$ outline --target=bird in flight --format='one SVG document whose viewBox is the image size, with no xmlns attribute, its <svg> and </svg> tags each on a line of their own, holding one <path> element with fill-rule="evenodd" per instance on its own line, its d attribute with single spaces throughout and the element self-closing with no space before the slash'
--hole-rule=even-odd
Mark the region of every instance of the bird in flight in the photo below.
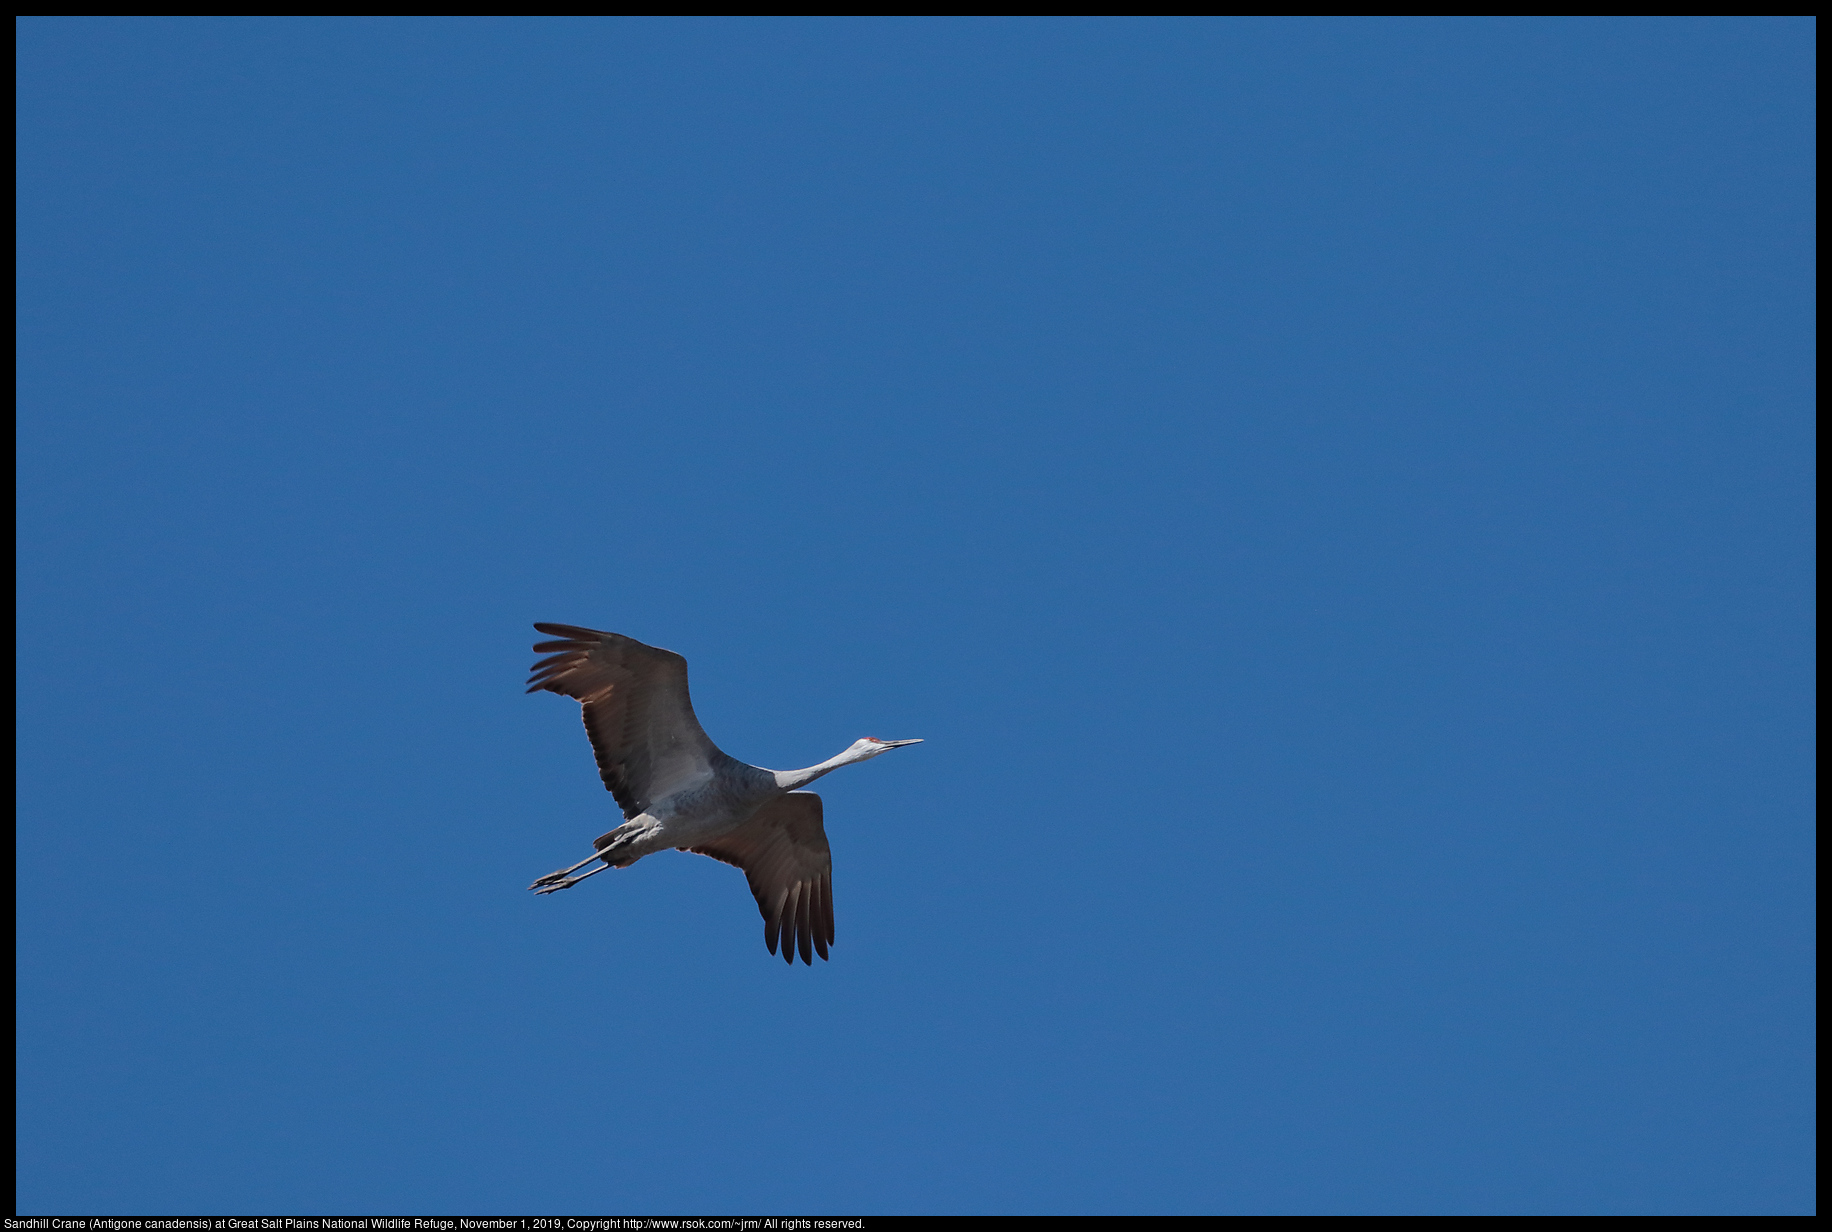
<svg viewBox="0 0 1832 1232">
<path fill-rule="evenodd" d="M 649 854 L 671 848 L 706 855 L 743 870 L 763 918 L 766 947 L 792 965 L 797 947 L 805 965 L 816 951 L 825 961 L 834 939 L 830 849 L 824 830 L 821 797 L 799 789 L 834 770 L 921 741 L 862 738 L 828 761 L 800 770 L 774 771 L 741 763 L 714 746 L 695 717 L 689 696 L 686 659 L 619 634 L 560 624 L 536 623 L 534 629 L 556 640 L 535 643 L 533 651 L 549 656 L 535 663 L 527 692 L 546 690 L 578 700 L 602 780 L 627 820 L 596 839 L 591 857 L 538 879 L 528 887 L 541 895 L 569 888 L 607 868 L 624 868 Z"/>
</svg>

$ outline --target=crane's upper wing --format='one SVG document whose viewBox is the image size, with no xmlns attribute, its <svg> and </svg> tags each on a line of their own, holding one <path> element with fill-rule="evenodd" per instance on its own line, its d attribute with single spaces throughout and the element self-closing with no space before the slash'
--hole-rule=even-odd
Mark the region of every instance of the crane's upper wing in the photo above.
<svg viewBox="0 0 1832 1232">
<path fill-rule="evenodd" d="M 656 648 L 619 634 L 560 624 L 536 623 L 537 631 L 565 640 L 536 643 L 532 649 L 550 656 L 535 663 L 527 692 L 549 690 L 581 701 L 584 723 L 604 782 L 628 819 L 642 813 L 655 800 L 710 774 L 715 763 L 726 756 L 706 736 L 693 712 L 689 695 L 686 660 L 674 652 Z"/>
<path fill-rule="evenodd" d="M 821 796 L 810 792 L 791 792 L 766 804 L 746 823 L 715 841 L 689 849 L 743 869 L 764 920 L 766 947 L 775 954 L 780 936 L 783 960 L 792 964 L 797 945 L 803 962 L 811 966 L 811 946 L 825 961 L 835 937 L 831 882 L 831 853 L 823 825 Z"/>
</svg>

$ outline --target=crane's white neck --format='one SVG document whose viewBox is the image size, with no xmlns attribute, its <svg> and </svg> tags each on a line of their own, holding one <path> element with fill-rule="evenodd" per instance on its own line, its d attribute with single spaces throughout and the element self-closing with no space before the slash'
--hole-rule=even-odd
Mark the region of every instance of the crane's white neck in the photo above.
<svg viewBox="0 0 1832 1232">
<path fill-rule="evenodd" d="M 784 791 L 796 790 L 842 766 L 874 757 L 885 750 L 885 745 L 862 739 L 834 757 L 816 765 L 804 769 L 772 772 L 780 789 Z"/>
</svg>

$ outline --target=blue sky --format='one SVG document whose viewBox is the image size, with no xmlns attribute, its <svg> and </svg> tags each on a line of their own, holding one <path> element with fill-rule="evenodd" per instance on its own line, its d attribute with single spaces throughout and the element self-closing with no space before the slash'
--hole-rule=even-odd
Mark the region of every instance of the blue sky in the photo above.
<svg viewBox="0 0 1832 1232">
<path fill-rule="evenodd" d="M 1802 21 L 34 20 L 19 25 L 19 1209 L 39 1213 L 1047 1212 L 1797 1214 L 1811 1211 L 1812 22 Z M 839 926 L 833 962 L 790 971 L 770 958 L 738 872 L 667 854 L 547 899 L 523 891 L 615 820 L 570 702 L 521 693 L 536 619 L 614 629 L 686 654 L 701 720 L 727 752 L 768 767 L 809 765 L 865 734 L 927 742 L 824 780 Z"/>
</svg>

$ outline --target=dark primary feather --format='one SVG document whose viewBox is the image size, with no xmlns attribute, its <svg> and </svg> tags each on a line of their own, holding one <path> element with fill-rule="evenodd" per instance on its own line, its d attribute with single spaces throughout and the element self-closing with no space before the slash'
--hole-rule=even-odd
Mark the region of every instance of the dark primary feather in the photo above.
<svg viewBox="0 0 1832 1232">
<path fill-rule="evenodd" d="M 638 816 L 655 800 L 707 770 L 724 756 L 705 734 L 692 710 L 685 658 L 616 633 L 560 624 L 536 623 L 537 631 L 563 640 L 536 643 L 534 651 L 551 656 L 535 663 L 527 692 L 548 690 L 581 701 L 584 723 L 603 781 L 627 818 Z"/>
<path fill-rule="evenodd" d="M 825 960 L 835 939 L 831 881 L 831 853 L 824 829 L 821 797 L 812 792 L 791 792 L 767 804 L 746 823 L 715 841 L 689 849 L 743 869 L 764 921 L 766 946 L 775 955 L 780 941 L 782 957 L 791 964 L 798 949 L 805 964 L 810 965 L 815 951 Z"/>
</svg>

